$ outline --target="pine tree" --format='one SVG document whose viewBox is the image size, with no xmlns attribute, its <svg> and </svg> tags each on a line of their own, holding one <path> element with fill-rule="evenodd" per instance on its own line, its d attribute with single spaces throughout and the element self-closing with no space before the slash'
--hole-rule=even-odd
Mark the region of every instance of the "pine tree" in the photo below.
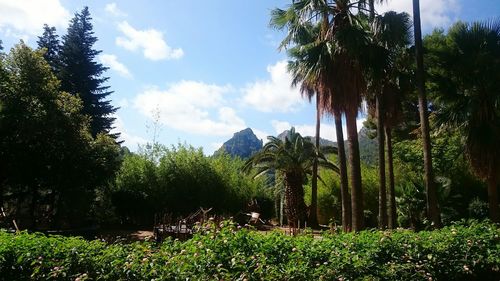
<svg viewBox="0 0 500 281">
<path fill-rule="evenodd" d="M 108 68 L 97 62 L 96 58 L 102 51 L 93 49 L 93 45 L 97 42 L 97 38 L 94 34 L 89 10 L 86 6 L 80 13 L 76 13 L 68 28 L 67 34 L 62 37 L 63 42 L 60 53 L 61 67 L 59 74 L 62 90 L 66 91 L 74 95 L 78 95 L 83 100 L 83 112 L 92 118 L 91 125 L 91 132 L 94 137 L 99 133 L 109 133 L 116 118 L 110 117 L 117 109 L 110 104 L 110 101 L 105 98 L 113 92 L 109 90 L 109 86 L 102 85 L 110 78 L 102 76 Z M 112 135 L 116 138 L 119 135 Z"/>
<path fill-rule="evenodd" d="M 44 31 L 41 37 L 39 35 L 37 43 L 39 48 L 41 49 L 45 48 L 46 50 L 44 57 L 51 67 L 52 71 L 57 75 L 59 71 L 60 64 L 59 53 L 61 48 L 60 44 L 59 37 L 56 33 L 56 27 L 49 27 L 46 23 L 43 27 Z"/>
</svg>

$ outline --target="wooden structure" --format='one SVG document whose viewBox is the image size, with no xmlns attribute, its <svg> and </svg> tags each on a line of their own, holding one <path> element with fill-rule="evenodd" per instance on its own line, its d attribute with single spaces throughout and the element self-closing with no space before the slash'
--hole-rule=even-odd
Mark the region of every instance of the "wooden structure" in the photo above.
<svg viewBox="0 0 500 281">
<path fill-rule="evenodd" d="M 208 217 L 208 214 L 213 208 L 205 209 L 201 206 L 197 211 L 184 218 L 180 217 L 173 219 L 172 214 L 168 214 L 155 215 L 155 225 L 153 229 L 154 237 L 156 241 L 160 242 L 167 237 L 172 237 L 178 239 L 184 240 L 189 238 L 203 226 L 206 222 L 210 220 Z"/>
</svg>

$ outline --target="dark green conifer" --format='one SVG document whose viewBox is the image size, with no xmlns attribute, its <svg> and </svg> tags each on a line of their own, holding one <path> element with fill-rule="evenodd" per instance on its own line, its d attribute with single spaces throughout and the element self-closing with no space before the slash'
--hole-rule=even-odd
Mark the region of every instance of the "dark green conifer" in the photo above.
<svg viewBox="0 0 500 281">
<path fill-rule="evenodd" d="M 46 51 L 44 55 L 45 60 L 49 63 L 53 72 L 58 76 L 60 64 L 59 54 L 61 47 L 59 37 L 56 33 L 56 27 L 49 27 L 46 23 L 43 27 L 44 31 L 41 37 L 40 35 L 37 42 L 39 49 L 45 49 Z"/>
<path fill-rule="evenodd" d="M 61 65 L 59 76 L 61 82 L 62 90 L 78 96 L 83 100 L 83 113 L 91 117 L 91 132 L 94 137 L 100 133 L 109 133 L 113 126 L 113 121 L 116 119 L 111 116 L 117 109 L 110 104 L 110 100 L 105 99 L 113 92 L 104 83 L 110 78 L 102 76 L 108 68 L 97 62 L 96 58 L 102 52 L 93 48 L 98 38 L 94 34 L 89 10 L 86 6 L 80 13 L 76 13 L 68 28 L 67 34 L 62 37 L 63 42 L 60 53 Z"/>
</svg>

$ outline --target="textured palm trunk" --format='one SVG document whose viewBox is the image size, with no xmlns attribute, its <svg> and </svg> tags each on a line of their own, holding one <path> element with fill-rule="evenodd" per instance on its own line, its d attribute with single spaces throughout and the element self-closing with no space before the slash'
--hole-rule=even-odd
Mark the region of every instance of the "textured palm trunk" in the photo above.
<svg viewBox="0 0 500 281">
<path fill-rule="evenodd" d="M 348 183 L 347 169 L 345 147 L 344 143 L 344 139 L 342 127 L 342 119 L 340 111 L 335 111 L 334 114 L 336 134 L 337 139 L 338 155 L 339 162 L 340 182 L 341 199 L 342 209 L 342 221 L 343 231 L 347 232 L 351 231 L 352 227 L 351 222 L 351 204 Z"/>
<path fill-rule="evenodd" d="M 37 190 L 35 188 L 33 191 L 31 200 L 30 205 L 31 227 L 30 225 L 31 229 L 36 229 L 37 225 L 37 207 L 39 195 Z"/>
<path fill-rule="evenodd" d="M 287 173 L 284 175 L 285 189 L 286 211 L 288 223 L 289 227 L 295 228 L 300 227 L 299 222 L 302 224 L 305 222 L 306 216 L 306 206 L 304 200 L 304 191 L 302 185 L 303 179 L 301 173 Z"/>
<path fill-rule="evenodd" d="M 392 137 L 391 128 L 385 126 L 385 131 L 387 147 L 387 164 L 389 181 L 388 198 L 388 229 L 392 229 L 396 228 L 397 216 L 396 210 L 395 191 L 394 173 L 393 164 L 393 156 L 392 141 Z"/>
<path fill-rule="evenodd" d="M 375 5 L 374 0 L 369 0 L 369 14 L 370 20 L 373 20 L 375 16 L 375 7 L 374 7 Z"/>
<path fill-rule="evenodd" d="M 361 231 L 364 227 L 364 217 L 362 185 L 361 177 L 360 158 L 358 136 L 356 120 L 357 110 L 348 110 L 346 113 L 346 121 L 348 138 L 349 154 L 349 180 L 351 184 L 351 196 L 352 218 L 352 231 Z"/>
<path fill-rule="evenodd" d="M 489 210 L 490 218 L 492 221 L 497 223 L 500 222 L 500 216 L 498 203 L 497 182 L 497 177 L 492 173 L 488 179 L 488 190 L 489 206 Z"/>
<path fill-rule="evenodd" d="M 379 228 L 383 230 L 387 227 L 387 195 L 386 184 L 385 161 L 385 144 L 384 121 L 384 108 L 379 96 L 377 96 L 376 99 L 377 130 L 378 147 L 379 183 L 379 206 L 378 210 L 379 212 L 378 216 L 379 220 Z"/>
<path fill-rule="evenodd" d="M 311 227 L 316 228 L 318 227 L 317 212 L 317 193 L 318 171 L 318 162 L 317 157 L 313 164 L 312 170 L 311 191 L 311 203 L 309 213 L 308 223 Z M 316 94 L 316 122 L 315 141 L 316 149 L 320 149 L 320 119 L 319 96 L 320 95 Z"/>
<path fill-rule="evenodd" d="M 53 229 L 55 229 L 57 226 L 58 221 L 57 216 L 58 218 L 58 212 L 57 203 L 58 205 L 56 192 L 54 189 L 50 195 L 50 199 L 49 199 L 51 203 L 50 214 L 50 224 Z"/>
<path fill-rule="evenodd" d="M 424 164 L 425 178 L 427 213 L 429 220 L 433 223 L 435 228 L 440 228 L 441 226 L 440 214 L 438 204 L 436 186 L 434 182 L 432 164 L 430 133 L 427 106 L 427 102 L 425 90 L 423 60 L 423 54 L 421 28 L 420 15 L 419 0 L 413 0 L 414 29 L 415 47 L 415 53 L 417 64 L 416 76 L 419 104 L 420 122 L 423 142 Z"/>
<path fill-rule="evenodd" d="M 0 207 L 3 208 L 4 202 L 3 204 L 4 200 L 4 186 L 1 182 L 0 180 Z"/>
</svg>

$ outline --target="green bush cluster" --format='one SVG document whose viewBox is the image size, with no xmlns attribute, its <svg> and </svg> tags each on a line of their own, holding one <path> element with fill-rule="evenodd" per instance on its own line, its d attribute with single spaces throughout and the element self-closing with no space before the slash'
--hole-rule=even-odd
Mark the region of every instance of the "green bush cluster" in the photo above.
<svg viewBox="0 0 500 281">
<path fill-rule="evenodd" d="M 0 280 L 243 280 L 498 280 L 500 276 L 500 229 L 494 224 L 473 222 L 457 224 L 439 230 L 416 232 L 401 230 L 391 232 L 365 231 L 356 234 L 350 233 L 336 235 L 326 234 L 321 237 L 306 235 L 292 237 L 276 232 L 265 234 L 238 228 L 229 222 L 224 222 L 222 228 L 211 227 L 187 241 L 170 240 L 158 245 L 151 242 L 137 242 L 129 244 L 108 244 L 98 241 L 88 241 L 78 238 L 21 233 L 17 235 L 0 233 Z"/>
<path fill-rule="evenodd" d="M 116 180 L 110 192 L 112 201 L 118 215 L 122 222 L 135 225 L 151 225 L 154 215 L 158 213 L 170 213 L 176 215 L 186 215 L 195 211 L 200 207 L 213 207 L 212 213 L 219 214 L 237 214 L 244 209 L 251 199 L 258 198 L 261 205 L 271 200 L 271 192 L 263 179 L 255 180 L 249 175 L 244 174 L 240 171 L 243 164 L 242 159 L 232 158 L 226 154 L 210 157 L 204 155 L 202 150 L 185 145 L 180 145 L 169 148 L 159 145 L 136 154 L 131 154 L 125 157 L 122 165 L 116 176 Z M 273 213 L 272 208 L 268 208 L 262 212 L 267 217 L 271 217 Z"/>
</svg>

